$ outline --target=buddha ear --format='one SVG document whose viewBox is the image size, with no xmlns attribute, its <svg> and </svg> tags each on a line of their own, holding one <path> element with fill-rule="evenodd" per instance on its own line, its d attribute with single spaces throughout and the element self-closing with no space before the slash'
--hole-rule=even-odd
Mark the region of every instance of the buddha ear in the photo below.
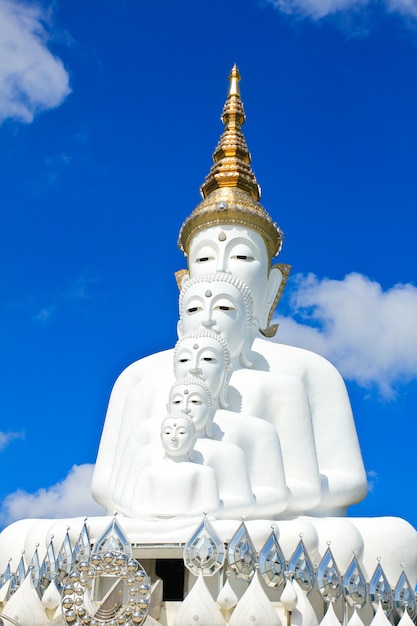
<svg viewBox="0 0 417 626">
<path fill-rule="evenodd" d="M 182 338 L 184 334 L 183 325 L 181 318 L 180 318 L 177 324 L 177 334 L 179 339 L 181 339 Z M 188 272 L 182 275 L 181 280 L 181 285 L 178 285 L 181 291 L 182 284 L 183 285 L 188 281 L 190 280 L 190 276 L 189 276 Z M 181 303 L 181 295 L 180 293 L 180 305 Z M 185 269 L 184 272 L 186 272 Z"/>
<path fill-rule="evenodd" d="M 260 329 L 266 329 L 272 316 L 273 311 L 271 311 L 272 307 L 276 304 L 278 293 L 280 289 L 283 278 L 283 274 L 277 266 L 271 268 L 269 275 L 263 309 L 262 310 L 262 317 L 260 321 Z"/>
</svg>

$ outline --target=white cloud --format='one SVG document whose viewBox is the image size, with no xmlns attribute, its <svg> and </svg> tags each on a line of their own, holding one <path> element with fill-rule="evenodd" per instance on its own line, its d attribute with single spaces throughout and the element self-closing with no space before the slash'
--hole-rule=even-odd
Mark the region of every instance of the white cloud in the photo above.
<svg viewBox="0 0 417 626">
<path fill-rule="evenodd" d="M 11 442 L 17 439 L 23 439 L 25 435 L 24 436 L 24 432 L 1 432 L 0 430 L 0 452 L 6 448 Z"/>
<path fill-rule="evenodd" d="M 49 14 L 39 5 L 18 0 L 0 0 L 0 123 L 9 117 L 24 122 L 31 122 L 36 113 L 58 106 L 70 92 L 68 75 L 61 60 L 53 55 L 47 47 L 49 36 L 47 28 L 50 24 Z"/>
<path fill-rule="evenodd" d="M 382 290 L 381 285 L 360 274 L 353 273 L 346 276 L 344 280 L 319 279 L 311 274 L 306 276 L 298 275 L 291 281 L 293 286 L 290 301 L 292 309 L 292 318 L 277 316 L 280 327 L 277 338 L 280 342 L 310 349 L 324 356 L 334 363 L 346 379 L 353 380 L 365 387 L 376 386 L 384 397 L 395 395 L 395 386 L 417 378 L 417 288 L 411 284 L 399 284 L 386 291 Z"/>
<path fill-rule="evenodd" d="M 397 13 L 405 17 L 410 17 L 417 20 L 417 0 L 385 0 L 386 7 L 389 12 Z"/>
<path fill-rule="evenodd" d="M 417 0 L 380 0 L 376 3 L 375 0 L 265 0 L 280 11 L 287 14 L 305 17 L 309 17 L 316 20 L 327 16 L 349 12 L 354 13 L 364 9 L 366 7 L 371 7 L 379 4 L 389 13 L 396 13 L 406 18 L 417 19 Z"/>
<path fill-rule="evenodd" d="M 105 510 L 93 500 L 91 494 L 91 482 L 94 465 L 88 464 L 74 465 L 64 480 L 46 489 L 42 488 L 33 494 L 20 490 L 8 495 L 4 500 L 1 515 L 2 522 L 9 524 L 17 520 L 25 518 L 64 518 L 68 517 L 102 515 Z"/>
<path fill-rule="evenodd" d="M 369 0 L 268 0 L 274 7 L 284 13 L 294 15 L 308 16 L 314 19 L 319 19 L 330 14 L 353 9 L 357 9 L 358 7 L 367 5 Z"/>
</svg>

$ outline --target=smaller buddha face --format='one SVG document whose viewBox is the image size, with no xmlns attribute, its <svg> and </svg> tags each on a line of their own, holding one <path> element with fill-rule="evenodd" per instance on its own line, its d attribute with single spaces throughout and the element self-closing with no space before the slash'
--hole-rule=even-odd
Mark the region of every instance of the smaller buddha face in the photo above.
<svg viewBox="0 0 417 626">
<path fill-rule="evenodd" d="M 245 342 L 249 340 L 249 335 L 246 305 L 242 293 L 235 285 L 222 281 L 199 281 L 184 290 L 184 294 L 181 298 L 181 304 L 179 332 L 185 334 L 202 329 L 206 329 L 222 334 L 228 345 L 232 358 L 238 357 L 242 352 Z"/>
<path fill-rule="evenodd" d="M 198 431 L 204 430 L 210 413 L 207 396 L 203 388 L 198 385 L 188 384 L 180 385 L 176 385 L 176 386 L 171 399 L 170 410 L 180 411 L 189 415 L 192 419 L 196 429 Z"/>
<path fill-rule="evenodd" d="M 167 456 L 174 458 L 188 455 L 194 446 L 195 438 L 192 425 L 188 419 L 184 417 L 168 417 L 163 422 L 161 432 L 161 440 Z"/>
<path fill-rule="evenodd" d="M 191 375 L 205 380 L 214 398 L 218 398 L 223 387 L 228 373 L 226 369 L 225 355 L 220 343 L 213 338 L 209 337 L 186 337 L 178 342 L 175 356 L 174 369 L 174 373 L 177 380 L 181 379 Z"/>
</svg>

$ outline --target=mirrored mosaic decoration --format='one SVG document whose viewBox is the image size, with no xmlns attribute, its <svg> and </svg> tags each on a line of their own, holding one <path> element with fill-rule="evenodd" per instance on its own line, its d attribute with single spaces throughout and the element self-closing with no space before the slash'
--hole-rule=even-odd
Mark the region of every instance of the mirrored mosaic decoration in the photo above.
<svg viewBox="0 0 417 626">
<path fill-rule="evenodd" d="M 286 569 L 285 557 L 284 556 L 278 541 L 276 531 L 273 529 L 270 535 L 264 545 L 260 550 L 258 559 L 259 563 L 259 572 L 266 584 L 271 587 L 279 587 L 283 585 L 285 580 L 284 573 Z"/>
<path fill-rule="evenodd" d="M 149 578 L 138 561 L 122 552 L 106 551 L 101 553 L 96 551 L 91 557 L 76 564 L 72 570 L 63 589 L 62 606 L 63 616 L 68 626 L 73 626 L 80 622 L 86 626 L 111 626 L 115 624 L 126 625 L 134 624 L 138 626 L 146 619 L 149 608 L 151 593 L 151 587 Z"/>
<path fill-rule="evenodd" d="M 296 580 L 300 587 L 307 593 L 313 588 L 314 580 L 314 568 L 311 560 L 306 550 L 302 539 L 301 538 L 295 550 L 289 560 L 288 571 L 293 574 L 293 579 Z"/>
<path fill-rule="evenodd" d="M 227 553 L 227 557 L 229 568 L 232 571 L 240 578 L 249 580 L 253 577 L 255 570 L 255 564 L 257 564 L 257 555 L 256 550 L 248 533 L 244 522 L 242 522 L 230 541 Z"/>
<path fill-rule="evenodd" d="M 222 568 L 225 560 L 225 550 L 223 542 L 216 533 L 213 527 L 205 516 L 202 521 L 185 545 L 183 556 L 185 565 L 196 577 L 201 573 L 205 576 L 210 576 L 214 574 Z"/>
</svg>

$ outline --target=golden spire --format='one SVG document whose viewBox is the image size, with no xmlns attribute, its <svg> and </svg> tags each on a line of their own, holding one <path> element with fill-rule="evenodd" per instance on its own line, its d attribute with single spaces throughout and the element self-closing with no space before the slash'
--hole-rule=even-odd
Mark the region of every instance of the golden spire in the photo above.
<svg viewBox="0 0 417 626">
<path fill-rule="evenodd" d="M 179 247 L 188 255 L 191 238 L 199 231 L 214 225 L 225 224 L 241 225 L 259 232 L 263 236 L 270 259 L 280 253 L 283 240 L 283 233 L 259 202 L 260 189 L 250 165 L 251 157 L 241 128 L 246 119 L 239 87 L 240 75 L 235 63 L 229 77 L 230 84 L 221 119 L 225 127 L 213 155 L 214 164 L 201 188 L 203 200 L 186 219 L 181 228 L 178 241 Z"/>
<path fill-rule="evenodd" d="M 250 165 L 251 157 L 241 128 L 246 119 L 239 88 L 240 75 L 236 63 L 232 68 L 229 78 L 230 84 L 227 98 L 221 118 L 225 128 L 213 155 L 214 164 L 200 189 L 204 199 L 216 189 L 227 187 L 236 187 L 250 194 L 256 202 L 260 197 L 260 189 Z"/>
</svg>

